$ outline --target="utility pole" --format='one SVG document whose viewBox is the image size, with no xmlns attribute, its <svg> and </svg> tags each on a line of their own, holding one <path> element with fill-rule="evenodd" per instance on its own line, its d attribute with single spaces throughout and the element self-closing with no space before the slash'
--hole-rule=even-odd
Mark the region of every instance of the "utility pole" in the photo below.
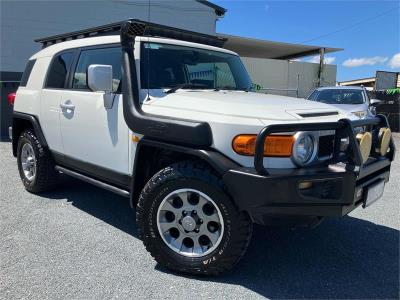
<svg viewBox="0 0 400 300">
<path fill-rule="evenodd" d="M 321 48 L 320 51 L 320 58 L 318 74 L 317 87 L 321 87 L 322 82 L 322 78 L 324 65 L 324 58 L 325 48 Z"/>
</svg>

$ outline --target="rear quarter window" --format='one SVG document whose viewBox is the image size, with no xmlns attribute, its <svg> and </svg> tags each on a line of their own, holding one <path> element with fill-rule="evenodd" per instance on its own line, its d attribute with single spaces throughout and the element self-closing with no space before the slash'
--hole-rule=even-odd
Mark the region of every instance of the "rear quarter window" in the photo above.
<svg viewBox="0 0 400 300">
<path fill-rule="evenodd" d="M 74 51 L 64 52 L 59 54 L 54 57 L 49 68 L 46 79 L 45 88 L 64 88 L 66 83 L 67 78 L 72 62 L 74 55 Z"/>
<path fill-rule="evenodd" d="M 36 61 L 36 59 L 33 59 L 28 61 L 22 76 L 21 79 L 19 87 L 20 86 L 24 87 L 26 86 L 33 68 Z"/>
</svg>

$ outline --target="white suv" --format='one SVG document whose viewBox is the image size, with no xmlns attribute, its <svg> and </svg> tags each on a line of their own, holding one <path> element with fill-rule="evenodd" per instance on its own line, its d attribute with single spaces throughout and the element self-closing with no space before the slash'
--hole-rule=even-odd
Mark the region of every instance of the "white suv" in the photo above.
<svg viewBox="0 0 400 300">
<path fill-rule="evenodd" d="M 260 94 L 251 91 L 251 81 L 237 54 L 222 48 L 224 39 L 135 20 L 127 21 L 38 40 L 45 46 L 29 60 L 16 96 L 12 131 L 13 149 L 23 184 L 28 191 L 36 193 L 55 187 L 59 172 L 78 178 L 129 198 L 136 211 L 138 225 L 145 246 L 158 262 L 174 270 L 194 274 L 217 274 L 229 269 L 243 256 L 250 240 L 253 223 L 268 224 L 277 218 L 290 217 L 300 221 L 317 221 L 326 216 L 343 216 L 360 205 L 367 206 L 379 198 L 388 179 L 395 150 L 386 119 L 380 116 L 366 120 L 350 120 L 339 110 L 326 104 L 286 97 Z M 354 127 L 362 127 L 361 133 L 355 134 Z"/>
</svg>

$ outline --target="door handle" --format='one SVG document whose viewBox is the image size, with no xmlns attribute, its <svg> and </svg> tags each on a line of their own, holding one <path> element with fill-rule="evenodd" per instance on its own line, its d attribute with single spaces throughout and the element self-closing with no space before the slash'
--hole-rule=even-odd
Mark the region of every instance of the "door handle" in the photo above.
<svg viewBox="0 0 400 300">
<path fill-rule="evenodd" d="M 73 110 L 75 109 L 75 105 L 71 103 L 71 102 L 69 99 L 68 101 L 64 102 L 66 103 L 60 104 L 61 109 L 69 110 Z"/>
</svg>

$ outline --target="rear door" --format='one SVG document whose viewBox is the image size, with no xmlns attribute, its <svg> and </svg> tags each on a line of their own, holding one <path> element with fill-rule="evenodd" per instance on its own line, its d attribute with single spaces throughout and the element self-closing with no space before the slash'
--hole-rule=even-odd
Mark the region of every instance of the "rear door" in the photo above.
<svg viewBox="0 0 400 300">
<path fill-rule="evenodd" d="M 63 153 L 62 141 L 60 131 L 60 103 L 62 95 L 65 93 L 69 74 L 76 51 L 74 50 L 68 50 L 55 55 L 50 62 L 41 94 L 41 100 L 40 123 L 50 149 L 54 152 Z"/>
<path fill-rule="evenodd" d="M 64 92 L 61 98 L 61 109 L 60 120 L 62 139 L 66 161 L 75 168 L 105 179 L 109 177 L 118 178 L 119 174 L 128 174 L 128 150 L 129 132 L 123 117 L 122 98 L 120 90 L 121 82 L 121 47 L 116 45 L 112 46 L 90 47 L 80 49 L 78 56 L 71 73 L 69 89 Z M 113 104 L 110 109 L 104 108 L 104 99 L 107 95 L 103 92 L 92 92 L 87 85 L 87 68 L 92 64 L 112 65 L 113 71 Z"/>
</svg>

